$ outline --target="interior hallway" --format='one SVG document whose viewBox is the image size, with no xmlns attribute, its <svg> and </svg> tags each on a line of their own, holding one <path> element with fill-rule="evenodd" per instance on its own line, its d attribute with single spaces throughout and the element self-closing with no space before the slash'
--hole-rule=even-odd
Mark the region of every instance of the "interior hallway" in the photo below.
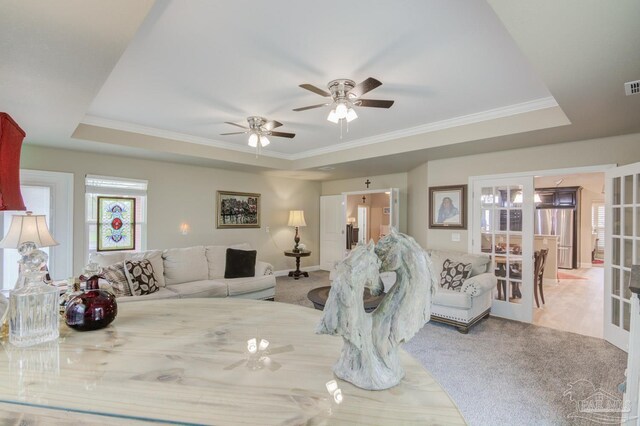
<svg viewBox="0 0 640 426">
<path fill-rule="evenodd" d="M 563 278 L 557 283 L 544 285 L 545 304 L 538 308 L 534 306 L 533 323 L 537 325 L 603 339 L 603 306 L 604 268 L 598 267 L 569 270 L 560 269 L 560 274 L 566 276 L 573 276 L 577 278 Z"/>
</svg>

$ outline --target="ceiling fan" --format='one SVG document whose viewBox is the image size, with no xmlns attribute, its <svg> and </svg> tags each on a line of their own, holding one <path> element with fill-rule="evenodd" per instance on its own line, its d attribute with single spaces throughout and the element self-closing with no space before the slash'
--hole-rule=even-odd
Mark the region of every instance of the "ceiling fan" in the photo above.
<svg viewBox="0 0 640 426">
<path fill-rule="evenodd" d="M 251 116 L 246 119 L 250 127 L 248 127 L 231 122 L 225 122 L 225 123 L 247 130 L 241 132 L 224 133 L 220 135 L 226 135 L 249 134 L 248 143 L 249 147 L 258 147 L 259 142 L 261 147 L 265 147 L 270 144 L 268 136 L 272 136 L 290 138 L 294 138 L 296 134 L 290 133 L 273 131 L 273 129 L 278 128 L 284 124 L 273 120 L 268 122 L 264 117 Z"/>
<path fill-rule="evenodd" d="M 349 123 L 358 117 L 353 107 L 364 107 L 389 108 L 394 104 L 394 100 L 385 100 L 363 99 L 360 97 L 383 84 L 376 79 L 370 77 L 360 83 L 356 84 L 353 80 L 345 79 L 338 79 L 330 81 L 327 86 L 328 92 L 310 84 L 301 84 L 300 87 L 322 96 L 332 98 L 331 102 L 293 109 L 293 111 L 302 111 L 331 105 L 332 108 L 327 118 L 330 122 L 337 123 L 344 119 Z"/>
</svg>

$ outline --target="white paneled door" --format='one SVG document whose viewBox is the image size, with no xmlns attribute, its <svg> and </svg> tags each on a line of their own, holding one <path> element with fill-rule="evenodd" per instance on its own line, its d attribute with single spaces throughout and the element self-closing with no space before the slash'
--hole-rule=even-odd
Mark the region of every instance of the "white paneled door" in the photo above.
<svg viewBox="0 0 640 426">
<path fill-rule="evenodd" d="M 604 338 L 621 349 L 628 351 L 631 308 L 631 293 L 629 289 L 631 268 L 632 264 L 640 264 L 640 163 L 636 163 L 611 169 L 606 172 L 606 182 L 605 259 L 604 332 Z"/>
<path fill-rule="evenodd" d="M 477 179 L 472 182 L 472 201 L 473 211 L 471 228 L 472 232 L 472 252 L 487 254 L 492 258 L 492 269 L 497 277 L 497 286 L 493 289 L 491 315 L 531 323 L 533 310 L 533 235 L 534 191 L 533 176 L 490 179 Z"/>
</svg>

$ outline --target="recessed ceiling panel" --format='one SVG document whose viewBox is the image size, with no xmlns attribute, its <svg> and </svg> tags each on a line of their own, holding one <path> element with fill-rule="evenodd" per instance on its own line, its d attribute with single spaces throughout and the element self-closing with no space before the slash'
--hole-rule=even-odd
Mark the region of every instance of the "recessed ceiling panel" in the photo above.
<svg viewBox="0 0 640 426">
<path fill-rule="evenodd" d="M 186 135 L 205 142 L 209 140 L 246 147 L 246 135 L 219 136 L 231 130 L 225 121 L 246 124 L 246 116 L 257 115 L 284 123 L 282 131 L 297 133 L 294 139 L 273 138 L 267 150 L 278 154 L 295 155 L 442 121 L 549 98 L 550 94 L 521 53 L 490 7 L 483 1 L 418 0 L 412 1 L 339 1 L 307 2 L 291 0 L 261 1 L 191 1 L 157 2 L 88 110 L 87 119 L 137 126 Z M 293 108 L 321 103 L 325 99 L 297 86 L 307 82 L 324 89 L 331 79 L 346 78 L 359 82 L 373 76 L 384 84 L 364 97 L 396 100 L 391 109 L 357 108 L 358 118 L 340 130 L 340 126 L 327 121 L 328 107 L 293 113 Z"/>
</svg>

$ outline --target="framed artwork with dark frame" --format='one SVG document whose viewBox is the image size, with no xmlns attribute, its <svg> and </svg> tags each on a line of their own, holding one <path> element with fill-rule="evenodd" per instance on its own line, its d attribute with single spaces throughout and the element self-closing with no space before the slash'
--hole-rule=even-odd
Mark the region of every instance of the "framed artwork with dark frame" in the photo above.
<svg viewBox="0 0 640 426">
<path fill-rule="evenodd" d="M 96 251 L 108 251 L 135 250 L 136 230 L 136 198 L 120 197 L 97 196 L 97 244 Z"/>
<path fill-rule="evenodd" d="M 217 191 L 217 214 L 216 227 L 220 229 L 229 228 L 260 228 L 260 200 L 261 194 L 225 191 Z"/>
<path fill-rule="evenodd" d="M 466 198 L 467 185 L 452 185 L 448 186 L 429 187 L 429 229 L 467 229 Z"/>
</svg>

